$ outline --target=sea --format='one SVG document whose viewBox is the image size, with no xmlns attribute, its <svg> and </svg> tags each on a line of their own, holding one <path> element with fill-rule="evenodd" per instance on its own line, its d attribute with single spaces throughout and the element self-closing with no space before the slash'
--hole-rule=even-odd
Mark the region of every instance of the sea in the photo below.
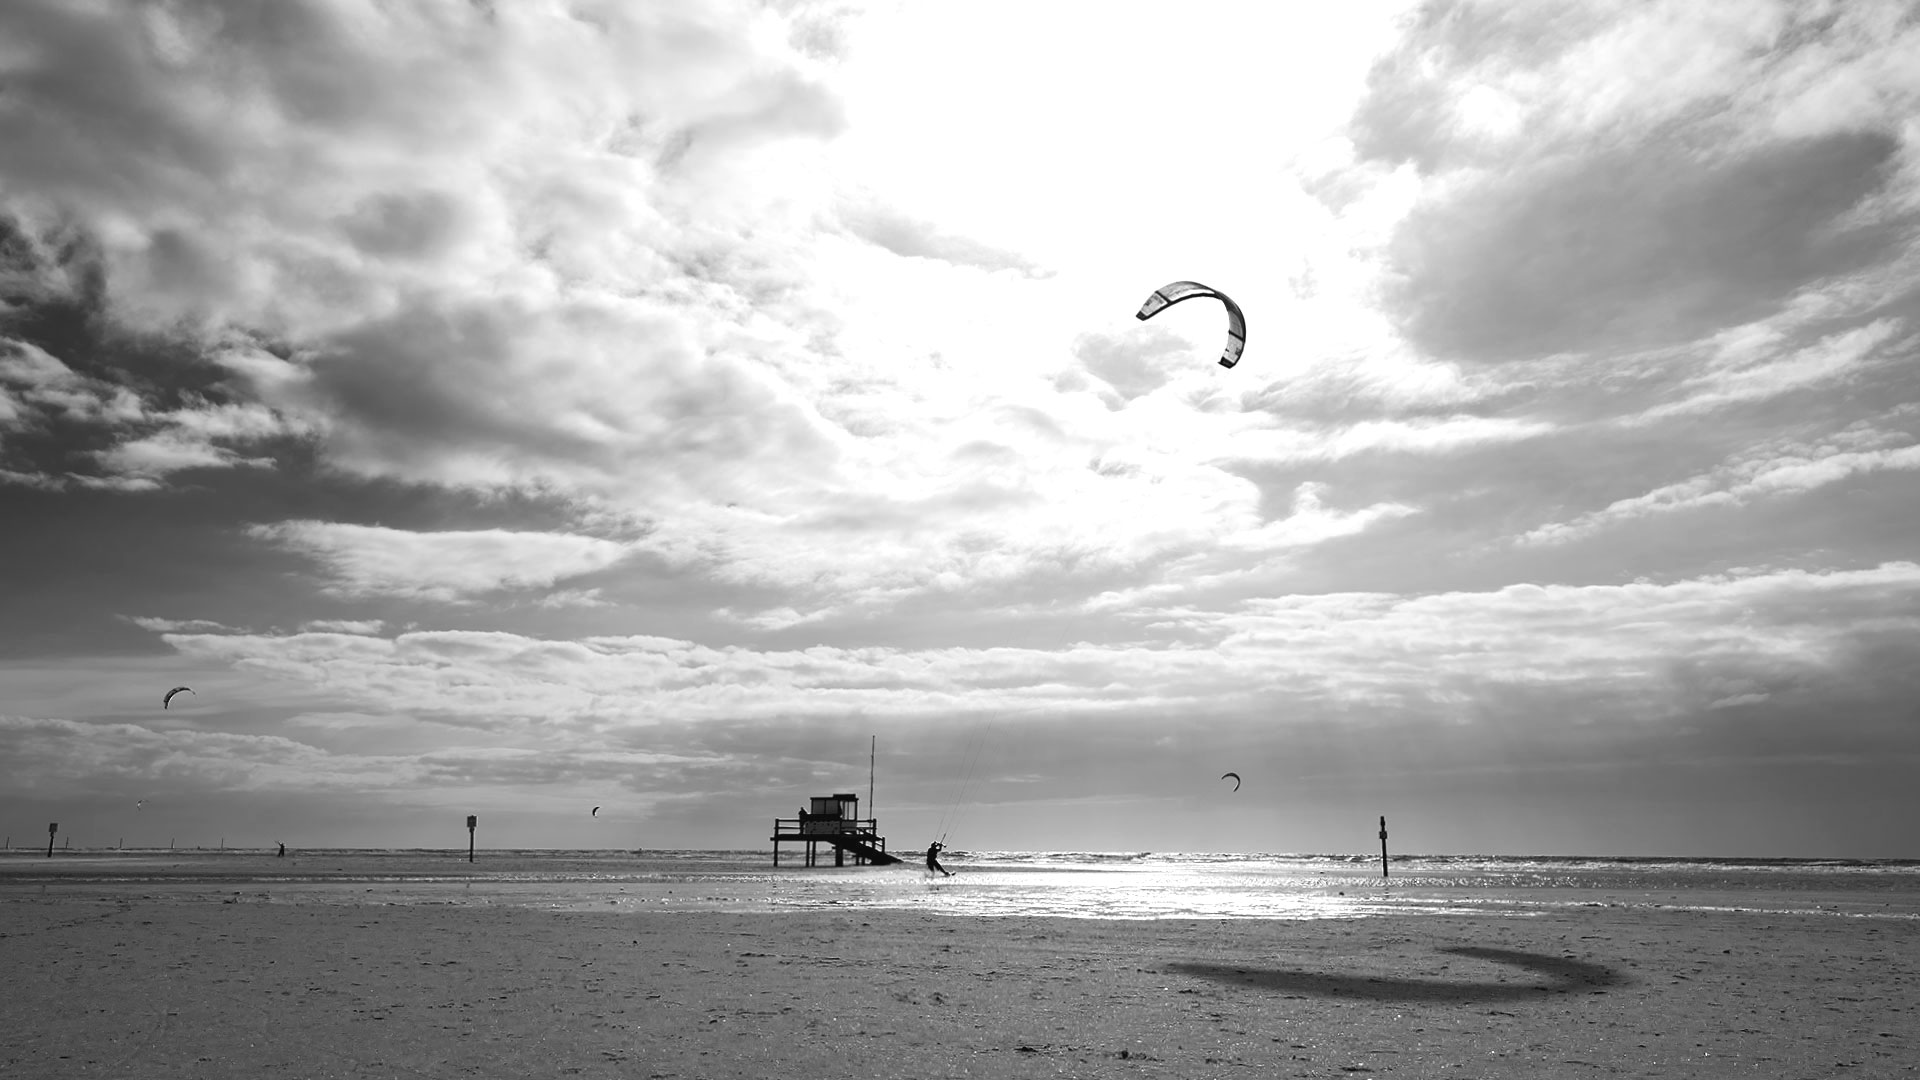
<svg viewBox="0 0 1920 1080">
<path fill-rule="evenodd" d="M 749 912 L 900 910 L 950 916 L 1041 916 L 1112 919 L 1352 919 L 1399 913 L 1467 914 L 1521 918 L 1581 907 L 1616 907 L 1897 920 L 1920 920 L 1920 860 L 1613 857 L 1533 855 L 1394 855 L 1383 870 L 1378 855 L 1241 853 L 946 851 L 940 859 L 953 876 L 935 876 L 918 860 L 890 866 L 822 865 L 806 867 L 789 851 L 777 869 L 766 850 L 497 850 L 467 851 L 337 849 L 271 850 L 60 850 L 52 856 L 17 849 L 0 854 L 0 899 L 101 894 L 299 904 L 505 905 L 562 911 Z"/>
</svg>

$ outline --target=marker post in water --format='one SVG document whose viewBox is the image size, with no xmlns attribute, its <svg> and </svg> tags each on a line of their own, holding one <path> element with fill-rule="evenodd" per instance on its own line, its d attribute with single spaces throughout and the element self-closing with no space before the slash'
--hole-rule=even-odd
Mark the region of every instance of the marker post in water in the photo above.
<svg viewBox="0 0 1920 1080">
<path fill-rule="evenodd" d="M 468 815 L 466 819 L 466 826 L 469 832 L 469 861 L 471 864 L 474 860 L 474 835 L 477 823 L 477 815 Z"/>
<path fill-rule="evenodd" d="M 1379 839 L 1381 843 L 1381 852 L 1382 874 L 1383 878 L 1389 876 L 1387 845 L 1388 833 L 1384 816 L 1380 816 Z"/>
<path fill-rule="evenodd" d="M 49 823 L 49 839 L 46 858 L 51 858 L 54 850 L 54 839 L 58 827 L 57 823 Z"/>
</svg>

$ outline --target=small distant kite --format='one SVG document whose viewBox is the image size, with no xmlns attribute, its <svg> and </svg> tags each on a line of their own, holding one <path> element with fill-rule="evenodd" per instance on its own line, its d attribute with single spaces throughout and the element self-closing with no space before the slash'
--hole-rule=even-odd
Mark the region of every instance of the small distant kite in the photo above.
<svg viewBox="0 0 1920 1080">
<path fill-rule="evenodd" d="M 597 812 L 601 807 L 597 806 L 593 808 L 590 816 L 597 817 Z"/>
<path fill-rule="evenodd" d="M 185 692 L 197 695 L 190 687 L 182 686 L 178 686 L 168 691 L 163 698 L 163 708 L 169 708 L 171 700 L 181 692 Z"/>
<path fill-rule="evenodd" d="M 1195 297 L 1210 297 L 1219 299 L 1227 309 L 1229 318 L 1228 337 L 1223 354 L 1218 362 L 1222 366 L 1231 369 L 1238 363 L 1245 346 L 1246 328 L 1244 316 L 1239 306 L 1227 295 L 1200 283 L 1182 280 L 1173 282 L 1158 289 L 1146 300 L 1136 314 L 1137 319 L 1145 321 L 1170 306 Z"/>
<path fill-rule="evenodd" d="M 137 800 L 136 803 L 136 810 L 143 809 L 145 800 Z"/>
<path fill-rule="evenodd" d="M 1230 777 L 1234 780 L 1235 786 L 1233 790 L 1237 792 L 1240 788 L 1241 784 L 1241 778 L 1237 772 L 1229 772 L 1222 774 L 1221 779 L 1226 779 Z"/>
</svg>

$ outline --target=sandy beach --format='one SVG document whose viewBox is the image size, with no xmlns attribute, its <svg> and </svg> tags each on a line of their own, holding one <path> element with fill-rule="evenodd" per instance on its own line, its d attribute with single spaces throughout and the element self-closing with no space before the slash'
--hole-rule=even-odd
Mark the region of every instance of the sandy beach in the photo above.
<svg viewBox="0 0 1920 1080">
<path fill-rule="evenodd" d="M 1416 915 L 1329 920 L 1110 920 L 957 917 L 893 911 L 775 913 L 558 911 L 509 906 L 280 902 L 258 886 L 162 896 L 137 883 L 0 893 L 0 1075 L 11 1077 L 742 1077 L 1722 1077 L 1910 1076 L 1920 1072 L 1920 923 L 1904 920 L 1594 907 L 1522 918 Z"/>
</svg>

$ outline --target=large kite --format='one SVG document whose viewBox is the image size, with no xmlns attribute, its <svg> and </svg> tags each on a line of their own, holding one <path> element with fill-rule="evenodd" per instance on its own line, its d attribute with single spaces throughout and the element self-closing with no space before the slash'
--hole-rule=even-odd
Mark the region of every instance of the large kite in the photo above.
<svg viewBox="0 0 1920 1080">
<path fill-rule="evenodd" d="M 1219 299 L 1226 307 L 1229 317 L 1228 339 L 1218 364 L 1230 369 L 1238 363 L 1245 346 L 1246 324 L 1241 308 L 1227 295 L 1200 283 L 1182 280 L 1173 282 L 1158 289 L 1145 301 L 1137 313 L 1135 318 L 1145 321 L 1170 306 L 1196 297 L 1210 297 Z"/>
</svg>

